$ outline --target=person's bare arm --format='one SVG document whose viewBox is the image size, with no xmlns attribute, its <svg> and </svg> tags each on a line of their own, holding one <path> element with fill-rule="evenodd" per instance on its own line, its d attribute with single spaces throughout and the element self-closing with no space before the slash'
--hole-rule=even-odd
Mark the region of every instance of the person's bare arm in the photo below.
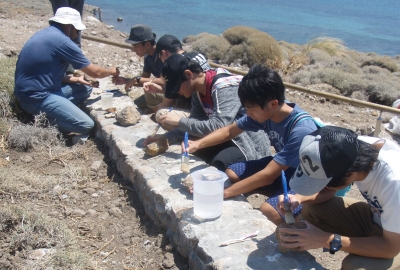
<svg viewBox="0 0 400 270">
<path fill-rule="evenodd" d="M 399 254 L 400 250 L 400 234 L 383 230 L 383 235 L 380 237 L 351 237 L 341 236 L 342 246 L 341 250 L 361 256 L 377 258 L 393 258 Z M 307 225 L 307 229 L 300 229 L 282 228 L 280 229 L 282 244 L 281 242 L 282 247 L 289 248 L 295 248 L 300 247 L 300 250 L 306 250 L 324 247 L 330 249 L 329 243 L 333 240 L 334 235 L 330 233 L 325 232 L 305 221 Z M 292 234 L 290 235 L 284 235 L 286 234 Z"/>
<path fill-rule="evenodd" d="M 87 85 L 91 85 L 91 83 L 85 80 L 83 76 L 76 77 L 71 75 L 66 75 L 68 76 L 64 76 L 62 80 L 63 83 L 68 83 L 66 84 L 73 83 L 79 83 Z"/>
<path fill-rule="evenodd" d="M 237 128 L 236 122 L 229 125 L 216 130 L 204 137 L 198 140 L 194 141 L 189 140 L 189 145 L 187 149 L 188 153 L 192 153 L 199 149 L 219 144 L 227 141 L 237 136 L 243 132 L 243 130 L 238 127 Z"/>
<path fill-rule="evenodd" d="M 273 160 L 271 160 L 267 166 L 262 170 L 255 174 L 247 178 L 237 182 L 232 185 L 224 190 L 224 198 L 228 198 L 252 191 L 260 187 L 272 184 L 279 175 L 281 175 L 282 170 L 288 169 L 289 167 L 278 163 Z"/>
<path fill-rule="evenodd" d="M 82 68 L 81 70 L 88 75 L 94 78 L 103 78 L 111 75 L 116 77 L 119 76 L 119 69 L 116 67 L 111 68 L 107 69 L 93 64 L 91 64 L 86 67 Z"/>
</svg>

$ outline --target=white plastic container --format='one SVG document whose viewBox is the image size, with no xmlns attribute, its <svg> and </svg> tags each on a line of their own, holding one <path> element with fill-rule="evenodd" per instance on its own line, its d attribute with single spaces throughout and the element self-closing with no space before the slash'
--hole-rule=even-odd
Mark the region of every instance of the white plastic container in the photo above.
<svg viewBox="0 0 400 270">
<path fill-rule="evenodd" d="M 103 93 L 102 92 L 101 97 L 102 110 L 105 110 L 109 108 L 113 107 L 113 93 Z"/>
<path fill-rule="evenodd" d="M 224 182 L 228 179 L 227 175 L 223 172 L 215 169 L 208 168 L 193 172 L 191 175 L 193 179 L 193 187 L 194 213 L 197 217 L 205 219 L 210 219 L 219 217 L 222 213 L 223 204 L 223 200 Z"/>
</svg>

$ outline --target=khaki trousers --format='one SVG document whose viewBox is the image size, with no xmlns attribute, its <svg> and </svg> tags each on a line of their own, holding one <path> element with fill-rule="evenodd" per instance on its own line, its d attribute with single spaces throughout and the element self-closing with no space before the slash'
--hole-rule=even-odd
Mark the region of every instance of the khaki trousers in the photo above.
<svg viewBox="0 0 400 270">
<path fill-rule="evenodd" d="M 190 113 L 189 111 L 177 109 L 174 108 L 171 112 L 171 113 L 180 117 L 186 118 L 189 117 Z M 169 112 L 170 108 L 161 108 L 157 111 L 156 116 L 156 121 L 158 124 L 160 116 L 168 112 Z M 173 129 L 176 127 L 165 124 L 167 125 L 162 125 L 163 129 L 164 129 L 168 131 Z"/>
<path fill-rule="evenodd" d="M 350 237 L 363 237 L 382 236 L 383 232 L 382 228 L 373 221 L 373 216 L 369 204 L 352 198 L 335 197 L 330 200 L 319 204 L 304 204 L 302 211 L 303 218 L 322 230 L 328 232 Z M 400 254 L 392 259 L 382 259 L 359 256 L 350 253 L 342 262 L 342 269 L 372 270 L 388 269 L 395 270 L 400 270 Z"/>
</svg>

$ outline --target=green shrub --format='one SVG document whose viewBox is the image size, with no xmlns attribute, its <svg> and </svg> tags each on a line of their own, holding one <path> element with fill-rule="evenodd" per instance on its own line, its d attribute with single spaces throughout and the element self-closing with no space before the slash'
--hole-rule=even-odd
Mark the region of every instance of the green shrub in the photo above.
<svg viewBox="0 0 400 270">
<path fill-rule="evenodd" d="M 365 75 L 372 74 L 376 74 L 382 76 L 389 76 L 387 75 L 393 74 L 395 77 L 395 73 L 390 73 L 390 71 L 384 68 L 382 68 L 378 66 L 364 66 L 362 69 L 362 70 Z"/>
<path fill-rule="evenodd" d="M 238 25 L 240 26 L 235 26 L 225 30 L 223 33 L 224 38 L 228 40 L 231 45 L 237 45 L 247 41 L 249 36 L 255 33 L 260 31 L 254 28 Z"/>
<path fill-rule="evenodd" d="M 324 50 L 317 48 L 311 48 L 307 53 L 306 55 L 308 56 L 310 60 L 310 64 L 315 65 L 317 64 L 322 66 L 324 67 L 328 67 L 333 61 L 333 59 L 331 55 Z"/>
<path fill-rule="evenodd" d="M 183 42 L 189 44 L 191 44 L 196 41 L 204 37 L 205 36 L 210 35 L 209 33 L 203 32 L 195 36 L 191 35 L 188 36 L 183 38 Z"/>
<path fill-rule="evenodd" d="M 235 62 L 239 60 L 240 64 L 243 57 L 244 51 L 245 49 L 243 44 L 238 44 L 240 45 L 234 45 L 230 47 L 230 48 L 223 59 L 223 62 L 229 65 L 230 64 Z"/>
<path fill-rule="evenodd" d="M 356 91 L 364 91 L 368 85 L 366 79 L 360 76 L 349 73 L 338 69 L 332 68 L 326 68 L 322 69 L 302 70 L 292 76 L 292 83 L 299 83 L 304 86 L 312 84 L 318 84 L 325 83 L 330 85 L 339 90 L 340 90 L 341 94 L 347 96 L 351 96 L 352 93 Z"/>
<path fill-rule="evenodd" d="M 398 85 L 400 85 L 400 78 L 394 76 L 389 72 L 381 72 L 376 74 L 368 73 L 369 74 L 364 74 L 363 79 L 367 82 L 366 93 L 368 96 L 369 101 L 389 106 L 391 106 L 394 101 L 400 97 L 400 94 L 398 90 Z"/>
<path fill-rule="evenodd" d="M 224 38 L 222 36 L 218 36 L 210 34 L 204 34 L 199 38 L 194 41 L 192 45 L 193 49 L 194 50 L 199 52 L 206 56 L 208 59 L 215 60 L 222 60 L 229 49 L 230 46 L 228 41 Z"/>
<path fill-rule="evenodd" d="M 250 35 L 244 45 L 245 50 L 243 58 L 242 64 L 246 64 L 250 67 L 256 64 L 265 64 L 269 65 L 274 64 L 271 68 L 278 68 L 280 67 L 283 56 L 281 49 L 278 42 L 271 36 L 266 33 L 262 32 L 257 32 Z"/>
<path fill-rule="evenodd" d="M 395 62 L 393 62 L 390 58 L 384 57 L 373 57 L 375 58 L 371 58 L 362 62 L 361 67 L 368 66 L 377 66 L 388 69 L 389 71 L 393 72 L 397 72 L 398 70 L 398 68 Z"/>
<path fill-rule="evenodd" d="M 348 55 L 344 54 L 342 55 L 338 54 L 338 55 L 333 57 L 335 68 L 337 68 L 345 72 L 351 73 L 354 74 L 360 74 L 362 73 L 362 69 L 358 66 L 356 64 L 353 59 L 351 59 Z"/>
</svg>

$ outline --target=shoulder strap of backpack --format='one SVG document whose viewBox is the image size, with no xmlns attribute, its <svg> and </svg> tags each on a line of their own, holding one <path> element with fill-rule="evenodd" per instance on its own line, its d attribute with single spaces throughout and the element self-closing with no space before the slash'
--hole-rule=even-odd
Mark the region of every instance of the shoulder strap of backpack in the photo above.
<svg viewBox="0 0 400 270">
<path fill-rule="evenodd" d="M 213 86 L 217 80 L 221 78 L 226 77 L 232 76 L 232 74 L 224 73 L 221 73 L 217 74 L 213 77 L 211 85 L 211 90 Z"/>
<path fill-rule="evenodd" d="M 289 137 L 294 127 L 297 123 L 299 123 L 304 120 L 309 119 L 313 121 L 317 127 L 318 129 L 326 125 L 316 120 L 312 117 L 306 112 L 301 112 L 294 115 L 296 116 L 292 118 L 287 127 L 285 132 L 285 136 L 284 140 L 286 145 L 287 141 L 288 143 Z"/>
</svg>

